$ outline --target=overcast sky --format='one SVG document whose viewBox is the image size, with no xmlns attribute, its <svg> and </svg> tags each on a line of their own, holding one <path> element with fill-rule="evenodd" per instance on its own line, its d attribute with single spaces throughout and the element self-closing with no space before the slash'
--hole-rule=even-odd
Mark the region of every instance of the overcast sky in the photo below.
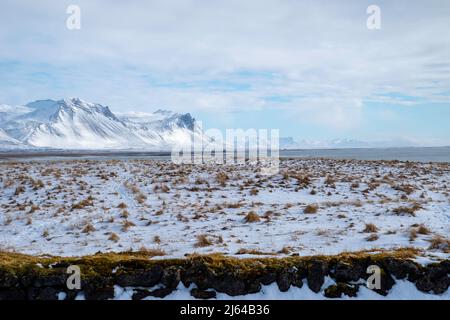
<svg viewBox="0 0 450 320">
<path fill-rule="evenodd" d="M 149 112 L 162 108 L 191 113 L 204 122 L 205 127 L 234 128 L 244 127 L 279 128 L 282 136 L 312 139 L 349 138 L 368 140 L 407 138 L 432 144 L 450 143 L 450 2 L 446 0 L 436 1 L 387 1 L 343 0 L 339 1 L 259 0 L 242 0 L 80 1 L 40 1 L 0 0 L 0 104 L 23 104 L 36 99 L 74 97 L 107 105 L 115 112 L 141 111 Z M 381 30 L 369 30 L 366 25 L 367 7 L 373 3 L 381 8 Z M 81 8 L 81 30 L 66 29 L 67 8 L 72 3 Z"/>
</svg>

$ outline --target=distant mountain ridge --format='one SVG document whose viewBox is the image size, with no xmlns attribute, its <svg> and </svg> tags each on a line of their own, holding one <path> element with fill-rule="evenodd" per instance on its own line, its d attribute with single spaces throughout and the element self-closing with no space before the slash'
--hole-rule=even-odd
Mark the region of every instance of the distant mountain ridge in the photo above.
<svg viewBox="0 0 450 320">
<path fill-rule="evenodd" d="M 29 103 L 25 106 L 16 107 L 4 105 L 0 105 L 0 147 L 24 146 L 63 149 L 135 149 L 168 150 L 176 143 L 189 143 L 194 136 L 204 139 L 202 132 L 196 121 L 189 113 L 180 114 L 165 110 L 159 110 L 150 114 L 141 114 L 137 113 L 116 115 L 107 107 L 99 104 L 86 102 L 78 98 L 59 100 L 41 100 Z"/>
<path fill-rule="evenodd" d="M 412 140 L 406 139 L 385 140 L 373 141 L 363 141 L 351 139 L 343 139 L 321 140 L 301 140 L 297 141 L 290 137 L 280 138 L 280 148 L 283 149 L 339 149 L 362 148 L 380 148 L 403 147 L 416 147 L 425 146 L 420 143 Z"/>
<path fill-rule="evenodd" d="M 114 113 L 106 106 L 96 103 L 87 102 L 77 98 L 70 98 L 61 100 L 40 100 L 29 103 L 24 106 L 13 106 L 0 104 L 0 149 L 4 150 L 19 149 L 34 149 L 38 148 L 78 150 L 129 150 L 170 151 L 175 144 L 189 145 L 192 140 L 203 141 L 204 146 L 215 142 L 204 135 L 199 122 L 188 113 L 181 114 L 161 109 L 151 113 L 133 112 L 124 114 Z M 373 141 L 369 142 L 350 139 L 318 140 L 295 140 L 291 137 L 284 137 L 279 140 L 280 149 L 322 149 L 345 148 L 375 148 L 398 147 L 425 146 L 419 142 L 406 139 L 400 139 L 388 141 Z"/>
</svg>

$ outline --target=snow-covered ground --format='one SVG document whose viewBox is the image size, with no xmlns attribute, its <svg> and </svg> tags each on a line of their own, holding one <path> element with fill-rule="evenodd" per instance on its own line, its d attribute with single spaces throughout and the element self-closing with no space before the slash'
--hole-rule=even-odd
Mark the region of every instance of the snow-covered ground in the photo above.
<svg viewBox="0 0 450 320">
<path fill-rule="evenodd" d="M 426 293 L 420 291 L 410 282 L 406 280 L 397 280 L 395 284 L 385 297 L 364 286 L 361 286 L 356 297 L 349 297 L 344 295 L 339 299 L 348 300 L 446 300 L 450 300 L 450 291 L 448 290 L 444 293 L 439 295 Z M 262 287 L 259 293 L 237 296 L 230 296 L 224 293 L 216 293 L 216 297 L 212 300 L 317 300 L 336 299 L 324 297 L 324 289 L 316 294 L 305 285 L 301 288 L 295 287 L 291 287 L 287 292 L 281 292 L 275 283 Z M 187 289 L 181 282 L 175 291 L 162 299 L 167 300 L 190 300 L 194 299 L 189 292 L 197 286 L 192 285 Z M 115 300 L 131 300 L 135 289 L 131 287 L 123 288 L 119 286 L 115 286 Z M 325 282 L 324 287 L 335 284 L 333 280 L 328 277 Z M 76 300 L 85 300 L 84 293 L 79 293 Z M 143 300 L 159 300 L 162 298 L 151 297 L 147 297 Z M 63 292 L 60 297 L 62 301 L 65 297 L 65 295 Z"/>
<path fill-rule="evenodd" d="M 92 254 L 98 252 L 136 250 L 142 249 L 158 251 L 166 257 L 182 257 L 186 254 L 220 252 L 241 257 L 260 255 L 284 256 L 293 254 L 304 255 L 327 254 L 381 248 L 416 247 L 441 258 L 448 258 L 450 227 L 450 164 L 426 164 L 398 162 L 305 159 L 281 161 L 280 173 L 272 176 L 260 175 L 258 165 L 176 165 L 168 161 L 147 160 L 6 162 L 0 163 L 0 248 L 31 254 L 47 254 L 68 256 Z"/>
<path fill-rule="evenodd" d="M 362 285 L 356 297 L 350 297 L 343 295 L 341 299 L 348 300 L 439 300 L 450 300 L 450 290 L 440 295 L 431 294 L 420 292 L 412 283 L 405 280 L 397 280 L 397 282 L 389 292 L 387 296 L 382 296 L 374 291 Z M 275 283 L 267 286 L 263 286 L 260 292 L 253 294 L 238 296 L 230 296 L 224 293 L 217 293 L 217 300 L 308 300 L 314 300 L 333 299 L 327 298 L 323 295 L 323 291 L 316 293 L 310 290 L 306 285 L 301 288 L 291 287 L 287 292 L 281 292 Z M 166 300 L 188 300 L 193 298 L 190 294 L 190 290 L 196 286 L 192 284 L 190 288 L 186 288 L 181 283 L 175 292 L 163 298 Z M 123 288 L 116 286 L 116 294 L 115 299 L 120 300 L 127 300 L 131 299 L 133 290 L 129 288 Z M 328 278 L 326 284 L 331 285 L 335 282 Z M 152 297 L 148 297 L 144 300 L 157 300 L 158 298 Z"/>
</svg>

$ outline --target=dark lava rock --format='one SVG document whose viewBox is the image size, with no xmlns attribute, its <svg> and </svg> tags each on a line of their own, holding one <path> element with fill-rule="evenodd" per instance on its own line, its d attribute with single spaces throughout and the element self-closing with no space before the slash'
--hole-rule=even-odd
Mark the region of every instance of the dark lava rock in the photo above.
<svg viewBox="0 0 450 320">
<path fill-rule="evenodd" d="M 112 285 L 106 285 L 100 286 L 96 283 L 88 283 L 82 288 L 84 289 L 84 293 L 86 300 L 105 300 L 114 298 L 114 286 Z"/>
<path fill-rule="evenodd" d="M 2 270 L 0 270 L 0 288 L 8 288 L 15 287 L 19 285 L 19 281 L 16 275 L 13 274 Z"/>
<path fill-rule="evenodd" d="M 269 285 L 276 281 L 277 280 L 277 276 L 275 272 L 266 272 L 261 276 L 257 279 L 259 280 L 261 284 L 265 285 Z"/>
<path fill-rule="evenodd" d="M 279 289 L 282 293 L 288 291 L 291 285 L 294 285 L 301 288 L 303 284 L 301 277 L 298 273 L 296 268 L 291 268 L 281 272 L 278 276 L 276 281 Z"/>
<path fill-rule="evenodd" d="M 25 288 L 28 287 L 32 286 L 33 282 L 34 283 L 36 276 L 34 271 L 30 271 L 22 275 L 19 280 L 20 282 L 20 286 Z"/>
<path fill-rule="evenodd" d="M 428 292 L 432 291 L 436 294 L 441 294 L 447 291 L 450 283 L 450 279 L 448 275 L 448 270 L 445 264 L 442 263 L 438 265 L 431 265 L 427 266 L 418 280 L 417 278 L 416 285 L 417 289 L 424 292 Z"/>
<path fill-rule="evenodd" d="M 216 297 L 216 292 L 212 290 L 202 290 L 195 288 L 190 291 L 192 297 L 199 299 L 211 299 Z"/>
<path fill-rule="evenodd" d="M 78 290 L 67 290 L 65 291 L 66 295 L 66 296 L 64 300 L 68 300 L 70 301 L 75 300 L 80 291 Z"/>
<path fill-rule="evenodd" d="M 322 286 L 324 282 L 324 278 L 328 273 L 328 266 L 326 262 L 321 260 L 313 260 L 308 267 L 307 282 L 308 286 L 313 292 L 318 293 L 321 289 Z"/>
<path fill-rule="evenodd" d="M 379 289 L 373 289 L 373 291 L 374 291 L 381 295 L 386 296 L 395 283 L 395 281 L 390 274 L 383 269 L 381 269 L 381 279 L 380 284 L 381 288 Z"/>
<path fill-rule="evenodd" d="M 215 281 L 216 276 L 213 271 L 209 269 L 207 265 L 202 261 L 193 261 L 191 265 L 187 267 L 181 277 L 181 280 L 186 287 L 189 287 L 193 283 L 195 283 L 199 289 L 206 289 L 211 288 L 211 284 Z"/>
<path fill-rule="evenodd" d="M 330 286 L 324 290 L 324 293 L 325 297 L 332 298 L 341 298 L 343 294 L 348 296 L 351 297 L 356 297 L 359 289 L 360 288 L 356 285 L 351 285 L 343 283 L 339 283 Z"/>
<path fill-rule="evenodd" d="M 366 271 L 364 267 L 361 263 L 355 263 L 357 262 L 351 263 L 337 262 L 332 274 L 334 278 L 337 282 L 344 282 L 357 281 L 361 278 L 365 278 L 365 273 Z"/>
<path fill-rule="evenodd" d="M 0 289 L 0 301 L 5 300 L 26 300 L 27 298 L 27 294 L 25 290 L 24 289 L 16 288 L 12 288 L 8 289 Z"/>
<path fill-rule="evenodd" d="M 161 280 L 161 283 L 166 287 L 174 289 L 177 287 L 181 280 L 181 269 L 177 267 L 167 267 L 163 272 Z"/>
<path fill-rule="evenodd" d="M 132 296 L 132 300 L 141 300 L 151 295 L 149 290 L 135 289 L 133 294 Z"/>
<path fill-rule="evenodd" d="M 209 287 L 216 290 L 216 291 L 225 293 L 231 296 L 235 296 L 247 294 L 246 287 L 244 280 L 237 277 L 233 275 L 226 275 L 218 279 L 214 279 Z M 205 287 L 200 289 L 206 289 Z"/>
<path fill-rule="evenodd" d="M 117 284 L 122 287 L 128 287 L 137 286 L 146 287 L 150 287 L 154 286 L 159 283 L 163 274 L 162 266 L 157 265 L 147 270 L 140 269 L 134 270 L 124 270 L 118 271 L 121 272 L 115 275 L 116 281 Z"/>
<path fill-rule="evenodd" d="M 254 293 L 258 293 L 261 289 L 261 285 L 260 281 L 256 278 L 250 278 L 245 282 L 246 292 L 249 294 Z"/>
<path fill-rule="evenodd" d="M 149 292 L 148 296 L 151 296 L 159 298 L 163 298 L 165 297 L 174 291 L 172 288 L 160 288 Z"/>
<path fill-rule="evenodd" d="M 44 277 L 37 277 L 34 279 L 33 286 L 36 287 L 66 287 L 67 275 L 65 274 L 55 274 Z"/>
<path fill-rule="evenodd" d="M 30 300 L 58 300 L 58 290 L 54 288 L 51 287 L 37 288 L 32 287 L 27 289 L 27 299 Z"/>
<path fill-rule="evenodd" d="M 392 258 L 386 258 L 383 264 L 384 268 L 397 279 L 404 279 L 408 277 L 408 280 L 413 281 L 417 279 L 420 274 L 420 271 L 418 265 L 412 261 L 408 260 L 403 260 Z"/>
</svg>

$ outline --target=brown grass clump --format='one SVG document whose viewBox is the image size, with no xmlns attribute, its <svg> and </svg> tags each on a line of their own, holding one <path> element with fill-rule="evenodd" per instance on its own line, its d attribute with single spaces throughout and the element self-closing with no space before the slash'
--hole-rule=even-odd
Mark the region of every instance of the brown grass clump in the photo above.
<svg viewBox="0 0 450 320">
<path fill-rule="evenodd" d="M 129 217 L 129 212 L 127 210 L 123 210 L 121 213 L 120 217 L 126 219 Z"/>
<path fill-rule="evenodd" d="M 379 239 L 379 236 L 376 234 L 372 234 L 365 239 L 365 240 L 371 242 L 375 241 Z"/>
<path fill-rule="evenodd" d="M 213 244 L 211 240 L 209 239 L 207 235 L 203 234 L 197 236 L 197 241 L 195 245 L 195 247 L 202 247 L 211 246 Z"/>
<path fill-rule="evenodd" d="M 14 180 L 10 179 L 6 179 L 8 180 L 5 180 L 4 184 L 4 188 L 8 188 L 12 186 L 14 184 Z"/>
<path fill-rule="evenodd" d="M 223 172 L 219 172 L 216 176 L 216 180 L 223 188 L 226 184 L 226 183 L 229 179 L 228 175 L 227 174 Z"/>
<path fill-rule="evenodd" d="M 418 234 L 427 235 L 431 233 L 431 232 L 427 227 L 422 224 L 417 228 L 417 232 Z"/>
<path fill-rule="evenodd" d="M 111 233 L 108 239 L 109 240 L 114 242 L 118 242 L 120 238 L 117 234 L 113 232 L 114 233 Z"/>
<path fill-rule="evenodd" d="M 14 195 L 16 196 L 20 195 L 20 194 L 25 192 L 25 187 L 23 186 L 18 186 L 15 190 L 15 191 Z"/>
<path fill-rule="evenodd" d="M 307 188 L 311 183 L 309 176 L 304 175 L 306 176 L 295 176 L 295 178 L 297 181 L 297 186 L 301 189 Z"/>
<path fill-rule="evenodd" d="M 128 206 L 124 203 L 123 202 L 121 203 L 117 206 L 117 208 L 122 209 L 126 209 Z"/>
<path fill-rule="evenodd" d="M 369 224 L 365 224 L 365 227 L 363 231 L 365 233 L 374 233 L 378 232 L 378 228 L 376 227 L 377 226 L 371 223 L 367 223 Z"/>
<path fill-rule="evenodd" d="M 398 191 L 401 191 L 407 194 L 408 195 L 412 194 L 415 190 L 415 187 L 411 185 L 404 184 L 402 185 L 395 186 L 392 188 Z"/>
<path fill-rule="evenodd" d="M 249 212 L 245 218 L 244 217 L 245 222 L 249 223 L 260 222 L 260 216 L 253 211 L 252 211 L 250 212 Z"/>
<path fill-rule="evenodd" d="M 147 248 L 143 246 L 136 252 L 138 253 L 145 256 L 149 257 L 160 256 L 165 256 L 166 254 L 163 250 L 159 249 L 157 249 Z"/>
<path fill-rule="evenodd" d="M 307 205 L 304 209 L 304 213 L 307 214 L 313 214 L 318 212 L 318 206 L 314 204 L 309 204 L 311 205 Z"/>
<path fill-rule="evenodd" d="M 333 187 L 335 186 L 335 181 L 331 176 L 327 176 L 326 180 L 325 181 L 325 185 Z"/>
<path fill-rule="evenodd" d="M 292 248 L 288 247 L 284 247 L 277 253 L 284 254 L 290 254 L 292 252 Z"/>
<path fill-rule="evenodd" d="M 30 207 L 30 209 L 29 213 L 31 214 L 35 212 L 40 209 L 39 206 L 38 206 L 34 204 Z"/>
<path fill-rule="evenodd" d="M 43 181 L 39 179 L 40 180 L 33 180 L 31 181 L 33 189 L 33 190 L 37 190 L 44 187 L 44 185 Z"/>
<path fill-rule="evenodd" d="M 246 254 L 253 255 L 274 255 L 274 253 L 268 252 L 264 252 L 254 249 L 249 249 L 241 248 L 243 249 L 239 249 L 236 253 L 238 255 Z"/>
<path fill-rule="evenodd" d="M 124 220 L 122 223 L 122 230 L 123 232 L 127 232 L 129 228 L 134 226 L 136 225 L 132 222 L 127 220 Z"/>
<path fill-rule="evenodd" d="M 95 228 L 92 224 L 88 223 L 87 223 L 85 227 L 83 228 L 82 232 L 84 233 L 88 233 L 88 234 L 97 230 Z"/>
<path fill-rule="evenodd" d="M 250 191 L 250 195 L 255 196 L 259 193 L 259 190 L 257 189 L 251 189 Z"/>
<path fill-rule="evenodd" d="M 87 197 L 89 198 L 80 201 L 80 202 L 73 204 L 71 209 L 73 210 L 77 210 L 82 209 L 88 206 L 93 206 L 93 202 L 94 198 L 91 196 Z"/>
<path fill-rule="evenodd" d="M 438 235 L 436 236 L 435 236 L 430 240 L 430 244 L 429 249 L 432 250 L 440 250 L 446 253 L 450 252 L 450 240 Z"/>
<path fill-rule="evenodd" d="M 409 239 L 410 241 L 414 241 L 417 237 L 417 230 L 415 229 L 411 229 L 409 233 Z"/>
<path fill-rule="evenodd" d="M 164 185 L 161 185 L 160 189 L 163 193 L 167 193 L 171 190 L 170 189 L 167 185 L 163 184 Z"/>
<path fill-rule="evenodd" d="M 147 199 L 147 195 L 146 197 L 143 193 L 139 192 L 136 196 L 135 198 L 138 203 L 140 204 L 144 204 Z"/>
<path fill-rule="evenodd" d="M 404 214 L 410 215 L 415 217 L 416 216 L 415 212 L 422 208 L 419 204 L 415 203 L 412 207 L 409 207 L 401 206 L 392 210 L 396 215 L 406 215 Z"/>
</svg>

